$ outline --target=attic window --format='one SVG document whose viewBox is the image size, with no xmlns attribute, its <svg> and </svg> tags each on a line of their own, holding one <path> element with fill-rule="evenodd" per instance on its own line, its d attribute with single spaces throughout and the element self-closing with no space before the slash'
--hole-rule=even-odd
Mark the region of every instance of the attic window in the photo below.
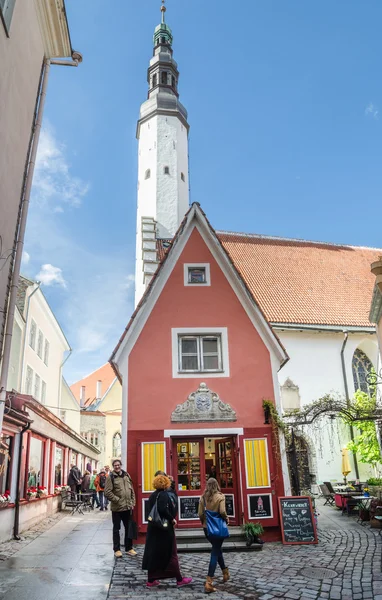
<svg viewBox="0 0 382 600">
<path fill-rule="evenodd" d="M 206 263 L 202 264 L 199 263 L 195 264 L 184 264 L 184 286 L 210 286 L 210 265 Z"/>
</svg>

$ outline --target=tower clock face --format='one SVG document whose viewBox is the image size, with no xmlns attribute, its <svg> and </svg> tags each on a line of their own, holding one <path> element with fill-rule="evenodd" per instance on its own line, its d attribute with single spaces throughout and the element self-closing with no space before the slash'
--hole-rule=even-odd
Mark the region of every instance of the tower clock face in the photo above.
<svg viewBox="0 0 382 600">
<path fill-rule="evenodd" d="M 200 393 L 196 395 L 195 402 L 196 407 L 199 412 L 204 412 L 202 413 L 208 412 L 211 408 L 211 399 L 209 394 L 207 393 Z"/>
</svg>

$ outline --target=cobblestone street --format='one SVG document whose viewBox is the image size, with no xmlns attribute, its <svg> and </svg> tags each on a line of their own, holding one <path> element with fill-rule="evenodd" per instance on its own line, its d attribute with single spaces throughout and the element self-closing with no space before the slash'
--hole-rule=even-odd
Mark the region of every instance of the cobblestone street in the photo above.
<svg viewBox="0 0 382 600">
<path fill-rule="evenodd" d="M 24 536 L 24 541 L 0 544 L 0 600 L 34 600 L 38 598 L 46 600 L 112 600 L 152 598 L 198 600 L 206 597 L 203 588 L 208 562 L 208 554 L 182 554 L 180 558 L 183 574 L 194 577 L 193 585 L 178 590 L 174 582 L 164 583 L 157 589 L 145 589 L 145 574 L 140 568 L 143 547 L 138 547 L 138 559 L 123 558 L 114 562 L 111 540 L 111 514 L 95 512 L 81 517 L 68 516 L 51 520 L 52 526 L 48 530 L 46 523 L 41 525 L 42 534 L 38 535 L 38 528 Z M 341 600 L 382 600 L 382 584 L 381 561 L 382 538 L 377 530 L 356 523 L 355 518 L 348 518 L 332 508 L 320 507 L 319 528 L 320 543 L 316 546 L 284 546 L 280 544 L 266 544 L 261 552 L 226 553 L 226 560 L 231 572 L 231 581 L 223 586 L 220 575 L 216 578 L 218 591 L 214 596 L 217 600 L 240 599 L 256 599 L 269 600 L 279 598 L 294 600 L 314 600 L 318 599 Z M 330 569 L 326 574 L 309 569 Z"/>
</svg>

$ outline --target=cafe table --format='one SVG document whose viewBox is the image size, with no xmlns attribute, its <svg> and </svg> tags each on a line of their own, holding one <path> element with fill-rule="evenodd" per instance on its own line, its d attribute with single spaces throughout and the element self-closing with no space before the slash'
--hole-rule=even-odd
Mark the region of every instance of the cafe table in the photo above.
<svg viewBox="0 0 382 600">
<path fill-rule="evenodd" d="M 361 495 L 359 496 L 354 496 L 353 499 L 358 501 L 359 515 L 357 522 L 361 522 L 361 524 L 365 522 L 366 522 L 362 517 L 362 511 L 369 511 L 371 502 L 374 498 L 373 496 L 365 496 Z"/>
<path fill-rule="evenodd" d="M 355 496 L 359 496 L 359 492 L 352 492 L 346 491 L 348 492 L 336 492 L 335 495 L 335 505 L 339 508 L 341 509 L 343 515 L 346 510 L 349 514 L 348 506 L 347 508 L 348 501 L 353 499 Z"/>
</svg>

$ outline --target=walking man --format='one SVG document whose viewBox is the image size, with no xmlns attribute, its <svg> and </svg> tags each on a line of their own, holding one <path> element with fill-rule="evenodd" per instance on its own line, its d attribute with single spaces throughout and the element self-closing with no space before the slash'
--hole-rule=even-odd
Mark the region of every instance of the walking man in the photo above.
<svg viewBox="0 0 382 600">
<path fill-rule="evenodd" d="M 133 540 L 129 538 L 129 524 L 132 517 L 132 511 L 135 505 L 135 495 L 131 478 L 129 474 L 122 469 L 122 465 L 120 459 L 115 459 L 112 464 L 113 469 L 106 481 L 105 495 L 110 501 L 110 505 L 112 513 L 113 529 L 113 546 L 115 557 L 119 558 L 123 556 L 120 549 L 120 535 L 121 521 L 125 529 L 125 549 L 127 554 L 132 557 L 136 557 L 137 553 L 133 548 Z"/>
</svg>

